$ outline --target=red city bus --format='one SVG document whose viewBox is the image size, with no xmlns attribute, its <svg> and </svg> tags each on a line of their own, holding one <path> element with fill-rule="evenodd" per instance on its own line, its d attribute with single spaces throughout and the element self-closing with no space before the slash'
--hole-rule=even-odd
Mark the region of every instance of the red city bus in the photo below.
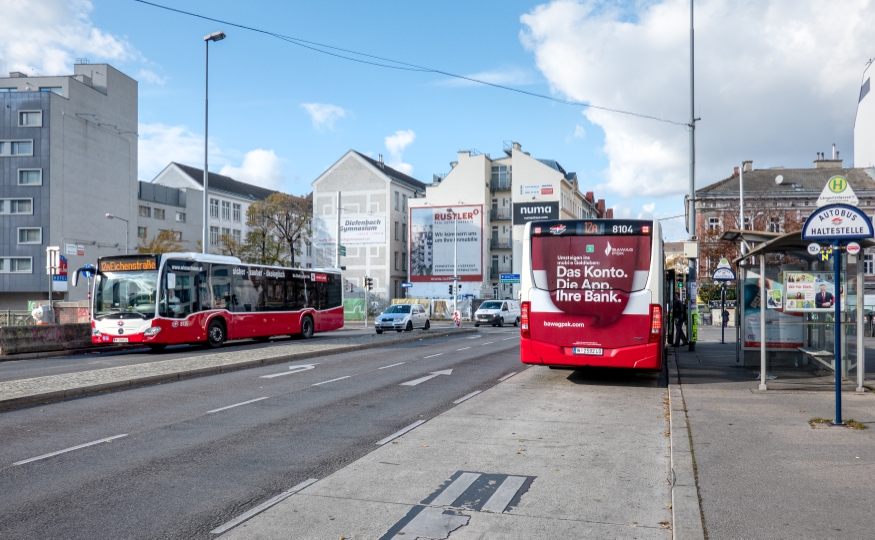
<svg viewBox="0 0 875 540">
<path fill-rule="evenodd" d="M 99 259 L 94 283 L 91 317 L 93 343 L 142 343 L 158 351 L 170 344 L 203 343 L 210 347 L 220 347 L 226 340 L 251 338 L 264 340 L 277 335 L 300 335 L 307 339 L 315 333 L 343 327 L 343 302 L 342 277 L 339 269 L 299 269 L 245 264 L 235 257 L 189 253 L 169 253 L 160 255 L 145 254 L 104 257 Z"/>
<path fill-rule="evenodd" d="M 571 368 L 589 366 L 628 368 L 642 370 L 661 370 L 663 363 L 664 258 L 660 227 L 657 221 L 592 219 L 530 222 L 526 225 L 523 244 L 521 283 L 521 359 L 522 363 Z"/>
</svg>

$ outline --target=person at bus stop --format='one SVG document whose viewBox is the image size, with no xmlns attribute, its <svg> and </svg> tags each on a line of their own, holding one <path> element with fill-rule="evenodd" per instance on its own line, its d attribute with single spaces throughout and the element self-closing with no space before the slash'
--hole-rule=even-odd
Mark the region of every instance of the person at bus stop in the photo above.
<svg viewBox="0 0 875 540">
<path fill-rule="evenodd" d="M 686 320 L 686 307 L 684 302 L 680 300 L 680 295 L 675 292 L 675 298 L 672 309 L 672 312 L 675 324 L 675 333 L 674 346 L 679 347 L 679 341 L 683 340 L 683 345 L 688 345 L 688 340 L 686 334 L 684 333 L 683 326 Z"/>
<path fill-rule="evenodd" d="M 728 326 L 729 318 L 730 317 L 729 313 L 725 308 L 722 313 L 723 327 L 727 327 Z"/>
</svg>

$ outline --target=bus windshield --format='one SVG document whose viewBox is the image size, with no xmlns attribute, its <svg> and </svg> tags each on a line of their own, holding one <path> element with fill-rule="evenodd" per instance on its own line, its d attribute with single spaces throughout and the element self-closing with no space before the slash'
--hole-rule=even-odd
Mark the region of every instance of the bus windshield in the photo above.
<svg viewBox="0 0 875 540">
<path fill-rule="evenodd" d="M 95 287 L 94 308 L 94 318 L 99 320 L 107 317 L 112 318 L 120 318 L 125 315 L 133 315 L 145 319 L 152 319 L 155 315 L 158 284 L 158 271 L 153 271 L 133 272 L 108 272 L 98 274 Z"/>
</svg>

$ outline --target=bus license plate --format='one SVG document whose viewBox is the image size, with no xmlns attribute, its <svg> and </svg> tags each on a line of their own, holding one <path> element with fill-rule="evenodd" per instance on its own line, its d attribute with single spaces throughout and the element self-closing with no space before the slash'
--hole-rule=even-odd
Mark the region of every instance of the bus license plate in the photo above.
<svg viewBox="0 0 875 540">
<path fill-rule="evenodd" d="M 115 338 L 114 337 L 113 342 L 118 343 L 127 343 L 129 342 L 129 338 Z"/>
<path fill-rule="evenodd" d="M 574 347 L 574 355 L 592 355 L 603 356 L 603 349 L 599 348 L 586 348 Z"/>
</svg>

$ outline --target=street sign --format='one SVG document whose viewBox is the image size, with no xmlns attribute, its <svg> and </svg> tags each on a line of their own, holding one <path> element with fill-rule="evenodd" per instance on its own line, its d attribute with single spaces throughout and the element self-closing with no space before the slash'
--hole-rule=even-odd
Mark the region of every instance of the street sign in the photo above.
<svg viewBox="0 0 875 540">
<path fill-rule="evenodd" d="M 817 201 L 816 204 L 819 207 L 836 204 L 843 204 L 855 206 L 859 203 L 858 199 L 846 178 L 840 175 L 837 175 L 830 178 Z"/>
<path fill-rule="evenodd" d="M 711 278 L 715 281 L 733 281 L 736 279 L 736 275 L 734 271 L 730 268 L 723 268 L 718 267 L 714 271 Z"/>
<path fill-rule="evenodd" d="M 829 243 L 835 241 L 852 240 L 872 238 L 875 234 L 871 220 L 862 211 L 855 207 L 843 204 L 835 204 L 819 208 L 810 215 L 802 228 L 802 240 L 825 240 Z"/>
<path fill-rule="evenodd" d="M 410 288 L 414 285 L 410 282 L 404 282 L 399 285 L 403 288 Z"/>
<path fill-rule="evenodd" d="M 854 242 L 850 242 L 846 247 L 846 249 L 847 253 L 851 255 L 855 255 L 859 253 L 861 249 L 861 247 L 858 243 Z"/>
<path fill-rule="evenodd" d="M 500 283 L 520 283 L 520 274 L 500 274 Z"/>
<path fill-rule="evenodd" d="M 821 246 L 817 243 L 816 242 L 809 244 L 809 245 L 807 249 L 808 253 L 812 255 L 816 255 L 820 253 L 821 249 Z"/>
<path fill-rule="evenodd" d="M 341 245 L 339 248 L 340 254 L 340 256 L 346 256 L 346 246 Z"/>
</svg>

